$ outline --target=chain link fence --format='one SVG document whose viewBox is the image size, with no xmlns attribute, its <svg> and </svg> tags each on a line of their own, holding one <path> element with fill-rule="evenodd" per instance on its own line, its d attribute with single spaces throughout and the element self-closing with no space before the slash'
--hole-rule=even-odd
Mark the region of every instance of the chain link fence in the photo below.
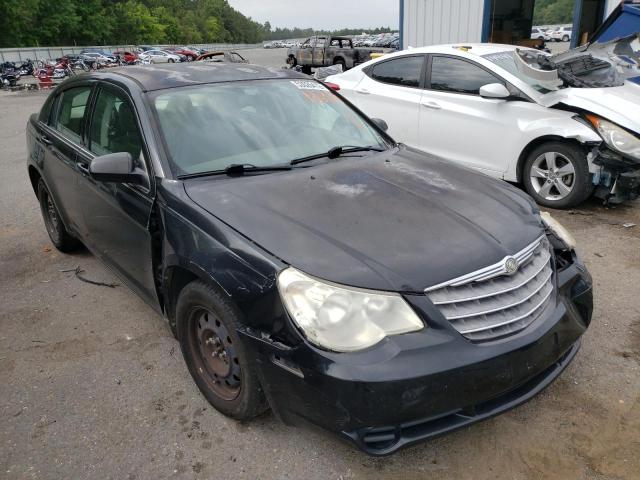
<svg viewBox="0 0 640 480">
<path fill-rule="evenodd" d="M 131 45 L 109 45 L 107 46 L 82 46 L 48 47 L 16 48 L 8 48 L 0 49 L 0 62 L 21 62 L 27 60 L 46 60 L 59 58 L 68 55 L 78 55 L 82 50 L 89 49 L 99 49 L 106 52 L 123 51 L 131 50 L 138 47 Z M 209 51 L 216 51 L 239 50 L 257 48 L 261 48 L 263 44 L 194 44 L 191 46 Z M 154 45 L 154 48 L 162 49 L 173 47 L 173 45 Z"/>
</svg>

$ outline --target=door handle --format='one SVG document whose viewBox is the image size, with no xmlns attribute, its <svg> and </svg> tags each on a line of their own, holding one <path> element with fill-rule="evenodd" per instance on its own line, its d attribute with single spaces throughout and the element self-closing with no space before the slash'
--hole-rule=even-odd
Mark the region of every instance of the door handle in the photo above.
<svg viewBox="0 0 640 480">
<path fill-rule="evenodd" d="M 362 94 L 367 95 L 371 93 L 369 90 L 362 88 L 360 89 L 359 89 L 354 90 L 358 93 Z"/>
<path fill-rule="evenodd" d="M 428 101 L 430 102 L 421 102 L 421 105 L 427 108 L 438 110 L 442 108 L 440 105 L 435 102 Z"/>
<path fill-rule="evenodd" d="M 81 162 L 77 162 L 76 165 L 79 171 L 86 175 L 90 175 L 90 171 L 88 166 L 85 164 Z"/>
<path fill-rule="evenodd" d="M 41 142 L 49 146 L 53 144 L 52 140 L 47 137 L 47 136 L 43 134 L 40 138 Z"/>
</svg>

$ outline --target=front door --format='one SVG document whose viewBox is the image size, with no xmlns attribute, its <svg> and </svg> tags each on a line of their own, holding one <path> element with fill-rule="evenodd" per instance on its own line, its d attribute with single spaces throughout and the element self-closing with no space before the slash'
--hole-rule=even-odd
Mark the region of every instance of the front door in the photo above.
<svg viewBox="0 0 640 480">
<path fill-rule="evenodd" d="M 131 287 L 153 304 L 157 303 L 152 262 L 152 246 L 149 225 L 153 202 L 153 192 L 151 184 L 144 186 L 94 181 L 88 172 L 91 161 L 94 157 L 111 153 L 127 152 L 132 155 L 135 166 L 148 172 L 147 156 L 135 108 L 127 94 L 117 87 L 103 85 L 98 89 L 88 132 L 88 150 L 81 153 L 78 160 L 83 166 L 84 174 L 80 177 L 78 190 L 83 199 L 82 205 L 84 238 L 90 248 L 127 280 Z"/>
<path fill-rule="evenodd" d="M 514 152 L 522 134 L 518 120 L 537 115 L 538 106 L 530 102 L 482 98 L 479 94 L 480 87 L 493 83 L 501 83 L 510 88 L 505 81 L 473 62 L 458 57 L 448 56 L 433 56 L 431 60 L 430 76 L 427 80 L 420 103 L 419 140 L 416 146 L 422 150 L 452 161 L 477 169 L 496 177 L 502 177 L 509 164 L 518 160 L 509 157 L 504 152 Z"/>
</svg>

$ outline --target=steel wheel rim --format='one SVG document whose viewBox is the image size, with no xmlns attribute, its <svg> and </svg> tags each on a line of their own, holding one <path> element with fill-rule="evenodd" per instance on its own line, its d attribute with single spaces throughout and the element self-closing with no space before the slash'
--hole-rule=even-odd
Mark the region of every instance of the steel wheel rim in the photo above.
<svg viewBox="0 0 640 480">
<path fill-rule="evenodd" d="M 231 401 L 237 398 L 241 392 L 242 374 L 237 351 L 226 327 L 215 314 L 205 308 L 197 308 L 192 312 L 190 320 L 190 345 L 197 370 L 210 389 L 219 397 L 227 401 Z"/>
<path fill-rule="evenodd" d="M 566 156 L 558 152 L 547 152 L 538 156 L 534 161 L 531 167 L 530 174 L 530 180 L 534 190 L 538 195 L 546 200 L 553 201 L 563 200 L 573 192 L 576 180 L 576 174 L 574 166 Z"/>
</svg>

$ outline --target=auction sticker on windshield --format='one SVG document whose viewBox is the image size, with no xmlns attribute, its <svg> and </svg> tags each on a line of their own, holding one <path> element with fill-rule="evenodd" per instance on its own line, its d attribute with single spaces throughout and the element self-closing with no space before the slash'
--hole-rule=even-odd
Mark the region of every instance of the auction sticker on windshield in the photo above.
<svg viewBox="0 0 640 480">
<path fill-rule="evenodd" d="M 294 80 L 290 82 L 299 89 L 304 90 L 315 90 L 326 91 L 326 88 L 317 82 L 313 81 L 299 80 Z"/>
</svg>

